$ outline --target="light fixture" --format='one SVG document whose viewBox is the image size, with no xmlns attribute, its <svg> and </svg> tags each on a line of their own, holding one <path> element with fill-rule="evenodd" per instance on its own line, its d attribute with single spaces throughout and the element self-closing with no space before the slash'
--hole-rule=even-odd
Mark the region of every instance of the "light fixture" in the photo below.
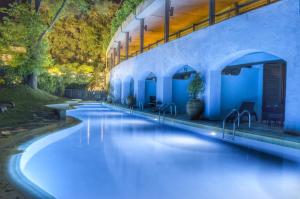
<svg viewBox="0 0 300 199">
<path fill-rule="evenodd" d="M 170 7 L 170 16 L 174 16 L 174 7 Z"/>
</svg>

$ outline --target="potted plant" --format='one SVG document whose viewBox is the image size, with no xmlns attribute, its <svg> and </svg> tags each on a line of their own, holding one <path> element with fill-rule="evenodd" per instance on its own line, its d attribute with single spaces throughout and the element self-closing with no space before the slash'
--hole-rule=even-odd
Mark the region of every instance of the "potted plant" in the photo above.
<svg viewBox="0 0 300 199">
<path fill-rule="evenodd" d="M 186 110 L 188 115 L 190 119 L 194 120 L 199 118 L 202 114 L 204 111 L 204 103 L 202 99 L 199 99 L 199 94 L 203 94 L 205 89 L 205 83 L 202 77 L 201 78 L 199 73 L 196 73 L 194 77 L 194 78 L 189 85 L 188 90 L 189 93 L 191 97 L 186 106 Z"/>
<path fill-rule="evenodd" d="M 108 93 L 106 101 L 108 102 L 106 103 L 112 104 L 112 103 L 114 99 L 114 95 L 113 94 L 114 90 L 113 86 L 109 83 L 107 86 L 107 93 Z"/>
<path fill-rule="evenodd" d="M 126 104 L 130 107 L 134 105 L 135 103 L 135 97 L 131 95 L 129 95 L 126 99 Z"/>
</svg>

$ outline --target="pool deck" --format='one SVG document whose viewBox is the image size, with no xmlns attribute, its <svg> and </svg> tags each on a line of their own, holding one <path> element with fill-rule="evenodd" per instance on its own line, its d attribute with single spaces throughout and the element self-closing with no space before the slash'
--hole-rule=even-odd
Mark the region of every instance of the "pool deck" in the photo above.
<svg viewBox="0 0 300 199">
<path fill-rule="evenodd" d="M 300 134 L 292 134 L 284 132 L 283 128 L 277 127 L 268 127 L 268 125 L 254 122 L 251 129 L 247 128 L 247 124 L 241 124 L 240 128 L 236 129 L 235 140 L 232 139 L 232 126 L 228 125 L 225 131 L 225 139 L 222 138 L 223 130 L 221 121 L 189 120 L 186 115 L 179 115 L 175 117 L 169 114 L 166 115 L 159 120 L 159 115 L 156 113 L 150 112 L 149 109 L 143 110 L 134 109 L 133 114 L 153 119 L 169 125 L 177 126 L 177 127 L 189 129 L 193 131 L 204 129 L 211 134 L 210 137 L 215 137 L 222 140 L 233 143 L 241 145 L 248 145 L 251 141 L 252 148 L 258 149 L 262 147 L 274 150 L 285 155 L 283 151 L 292 149 L 293 153 L 300 153 Z M 130 112 L 129 108 L 123 105 L 117 105 L 105 104 L 105 105 L 115 109 L 124 110 L 122 111 Z M 300 157 L 297 154 L 297 159 Z"/>
</svg>

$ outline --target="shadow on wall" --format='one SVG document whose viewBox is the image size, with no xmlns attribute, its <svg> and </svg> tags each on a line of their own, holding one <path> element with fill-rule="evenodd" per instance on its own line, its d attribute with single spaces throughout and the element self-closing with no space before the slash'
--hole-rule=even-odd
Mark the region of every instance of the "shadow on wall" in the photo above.
<svg viewBox="0 0 300 199">
<path fill-rule="evenodd" d="M 153 98 L 155 97 L 156 99 L 156 88 L 157 80 L 156 76 L 152 73 L 151 72 L 145 80 L 145 104 L 149 104 L 150 103 L 150 99 L 151 97 Z"/>
<path fill-rule="evenodd" d="M 196 71 L 192 68 L 188 66 L 185 66 L 180 69 L 173 75 L 172 82 L 172 102 L 176 104 L 178 113 L 182 114 L 186 113 L 186 105 L 189 99 L 190 99 L 190 95 L 188 91 L 188 88 L 190 83 L 193 79 L 196 73 Z"/>
</svg>

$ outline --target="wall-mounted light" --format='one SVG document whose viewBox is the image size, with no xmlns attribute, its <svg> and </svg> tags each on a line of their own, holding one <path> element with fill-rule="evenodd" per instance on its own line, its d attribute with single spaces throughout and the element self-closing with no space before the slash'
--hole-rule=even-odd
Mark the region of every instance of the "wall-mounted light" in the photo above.
<svg viewBox="0 0 300 199">
<path fill-rule="evenodd" d="M 187 66 L 184 66 L 184 72 L 186 73 L 188 69 Z"/>
<path fill-rule="evenodd" d="M 170 7 L 170 16 L 174 16 L 174 7 Z"/>
</svg>

